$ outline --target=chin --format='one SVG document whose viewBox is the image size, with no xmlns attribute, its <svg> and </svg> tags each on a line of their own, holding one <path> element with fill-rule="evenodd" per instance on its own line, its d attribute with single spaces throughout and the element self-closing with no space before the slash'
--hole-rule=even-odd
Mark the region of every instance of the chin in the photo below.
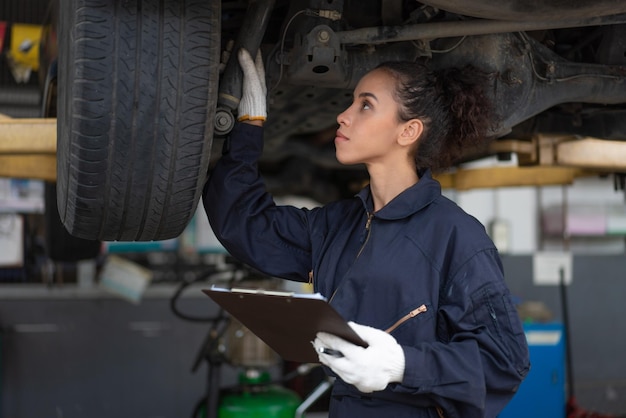
<svg viewBox="0 0 626 418">
<path fill-rule="evenodd" d="M 337 158 L 337 161 L 341 164 L 347 166 L 352 166 L 362 164 L 362 162 L 360 161 L 354 161 L 346 159 L 343 159 Z"/>
</svg>

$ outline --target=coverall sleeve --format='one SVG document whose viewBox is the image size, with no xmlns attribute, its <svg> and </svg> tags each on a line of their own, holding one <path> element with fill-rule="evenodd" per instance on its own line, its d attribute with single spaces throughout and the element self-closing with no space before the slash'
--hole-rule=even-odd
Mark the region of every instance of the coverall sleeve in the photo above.
<svg viewBox="0 0 626 418">
<path fill-rule="evenodd" d="M 405 371 L 403 382 L 391 389 L 398 392 L 426 394 L 444 409 L 446 418 L 470 418 L 495 417 L 513 396 L 530 368 L 528 348 L 522 325 L 503 279 L 502 267 L 495 249 L 479 252 L 461 267 L 447 283 L 442 294 L 437 318 L 439 341 L 434 343 L 426 343 L 413 347 L 403 346 L 405 354 Z"/>
<path fill-rule="evenodd" d="M 203 202 L 210 224 L 218 239 L 232 255 L 241 261 L 269 275 L 300 281 L 306 281 L 311 267 L 311 251 L 307 216 L 310 211 L 289 206 L 277 206 L 266 189 L 258 170 L 257 162 L 262 153 L 263 143 L 263 131 L 261 127 L 241 123 L 236 125 L 225 144 L 223 154 L 210 175 L 203 194 Z"/>
</svg>

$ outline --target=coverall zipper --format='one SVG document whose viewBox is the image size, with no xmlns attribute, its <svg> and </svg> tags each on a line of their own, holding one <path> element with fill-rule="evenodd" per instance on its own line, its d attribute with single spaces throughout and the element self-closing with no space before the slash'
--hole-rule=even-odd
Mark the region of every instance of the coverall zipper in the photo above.
<svg viewBox="0 0 626 418">
<path fill-rule="evenodd" d="M 359 258 L 363 250 L 369 239 L 371 230 L 371 223 L 374 216 L 374 212 L 370 213 L 368 211 L 368 216 L 365 227 L 365 231 L 366 235 L 364 240 L 355 259 L 355 261 Z"/>
<path fill-rule="evenodd" d="M 355 258 L 355 262 L 357 261 L 360 256 L 369 239 L 371 231 L 371 223 L 374 216 L 374 212 L 367 212 L 367 218 L 365 226 L 365 234 L 366 234 L 362 244 Z M 329 303 L 332 301 L 340 286 L 338 286 L 333 293 L 330 299 L 329 298 Z"/>
</svg>

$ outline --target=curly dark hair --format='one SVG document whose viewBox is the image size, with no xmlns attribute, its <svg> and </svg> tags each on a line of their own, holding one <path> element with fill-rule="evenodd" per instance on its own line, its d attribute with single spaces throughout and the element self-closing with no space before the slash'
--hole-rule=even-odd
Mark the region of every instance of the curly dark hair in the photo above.
<svg viewBox="0 0 626 418">
<path fill-rule="evenodd" d="M 486 86 L 490 76 L 470 65 L 462 68 L 453 68 L 433 71 L 424 63 L 396 61 L 382 63 L 375 68 L 384 71 L 395 80 L 394 96 L 400 106 L 398 118 L 402 121 L 420 119 L 424 125 L 424 130 L 415 149 L 415 161 L 418 169 L 429 168 L 434 171 L 444 170 L 456 162 L 465 148 L 478 146 L 487 140 L 487 135 L 495 117 L 493 106 L 486 93 Z"/>
</svg>

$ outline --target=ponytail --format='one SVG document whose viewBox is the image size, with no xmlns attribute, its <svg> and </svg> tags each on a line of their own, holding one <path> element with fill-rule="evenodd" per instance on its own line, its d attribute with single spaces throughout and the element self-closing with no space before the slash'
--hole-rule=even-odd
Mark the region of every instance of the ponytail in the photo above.
<svg viewBox="0 0 626 418">
<path fill-rule="evenodd" d="M 449 164 L 454 163 L 466 149 L 478 147 L 487 140 L 487 136 L 494 119 L 494 111 L 492 103 L 486 93 L 486 87 L 489 81 L 489 77 L 487 73 L 482 72 L 475 67 L 469 65 L 462 68 L 452 68 L 440 70 L 435 73 L 435 78 L 444 97 L 443 101 L 450 115 L 449 128 L 444 149 L 448 150 L 446 158 Z"/>
<path fill-rule="evenodd" d="M 386 72 L 396 81 L 394 96 L 399 105 L 399 119 L 403 121 L 420 118 L 424 125 L 424 131 L 418 142 L 415 152 L 415 161 L 418 169 L 430 168 L 434 171 L 439 171 L 447 168 L 458 161 L 465 150 L 477 147 L 485 143 L 492 123 L 494 114 L 491 101 L 487 95 L 486 87 L 489 81 L 489 75 L 469 65 L 461 69 L 453 68 L 431 71 L 424 63 L 404 62 L 386 62 L 376 67 Z"/>
</svg>

